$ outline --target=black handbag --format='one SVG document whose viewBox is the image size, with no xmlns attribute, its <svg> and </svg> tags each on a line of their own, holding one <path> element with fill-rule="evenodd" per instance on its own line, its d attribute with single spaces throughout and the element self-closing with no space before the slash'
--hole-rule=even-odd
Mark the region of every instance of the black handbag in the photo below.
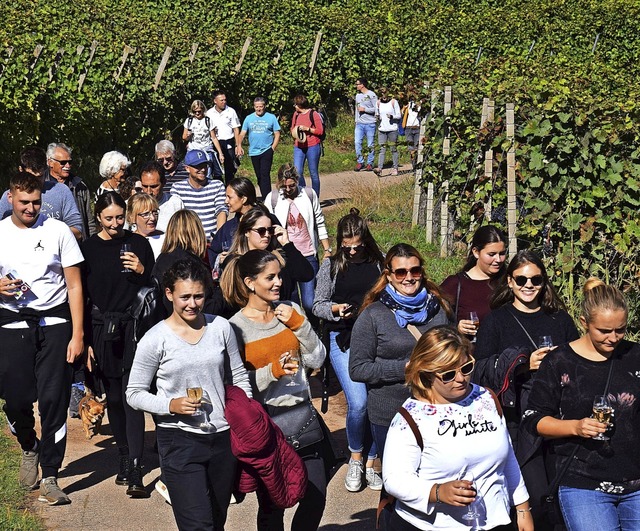
<svg viewBox="0 0 640 531">
<path fill-rule="evenodd" d="M 317 411 L 309 399 L 304 401 L 293 406 L 266 406 L 267 411 L 274 422 L 282 431 L 285 436 L 287 441 L 294 449 L 298 450 L 320 442 L 324 439 L 324 434 Z"/>
</svg>

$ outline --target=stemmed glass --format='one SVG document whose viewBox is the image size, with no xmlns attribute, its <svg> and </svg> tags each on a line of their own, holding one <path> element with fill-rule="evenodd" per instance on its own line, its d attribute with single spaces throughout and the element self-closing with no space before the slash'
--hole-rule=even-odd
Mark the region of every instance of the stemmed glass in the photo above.
<svg viewBox="0 0 640 531">
<path fill-rule="evenodd" d="M 548 335 L 542 335 L 544 336 L 539 336 L 539 348 L 549 348 L 553 347 L 553 345 L 552 336 Z"/>
<path fill-rule="evenodd" d="M 613 412 L 613 408 L 607 396 L 605 395 L 596 395 L 593 402 L 593 417 L 599 422 L 609 425 Z M 601 433 L 593 437 L 594 440 L 603 441 L 611 439 L 609 437 Z"/>
<path fill-rule="evenodd" d="M 472 484 L 470 489 L 475 490 L 476 494 L 474 501 L 470 503 L 467 507 L 467 512 L 462 515 L 462 519 L 469 521 L 473 521 L 481 516 L 477 509 L 477 505 L 480 499 L 480 495 L 478 491 L 477 486 L 476 480 L 472 471 L 465 466 L 460 473 L 461 479 L 468 481 Z"/>
<path fill-rule="evenodd" d="M 186 384 L 186 389 L 187 395 L 190 399 L 198 401 L 202 404 L 208 404 L 208 401 L 203 399 L 204 392 L 197 376 L 192 378 L 188 378 Z M 193 416 L 201 416 L 205 418 L 200 424 L 200 428 L 207 431 L 214 426 L 208 421 L 206 413 L 202 408 L 200 408 L 191 415 Z"/>
<path fill-rule="evenodd" d="M 294 373 L 291 377 L 291 381 L 285 385 L 287 386 L 292 387 L 299 385 L 295 381 L 295 376 L 298 370 L 300 361 L 299 352 L 298 350 L 292 350 L 287 353 L 287 357 L 285 363 L 293 364 L 295 367 Z"/>
<path fill-rule="evenodd" d="M 477 339 L 477 332 L 480 322 L 478 315 L 476 311 L 470 311 L 469 314 L 469 320 L 471 320 L 476 329 L 476 333 L 475 333 L 473 338 L 470 342 L 475 343 Z"/>
</svg>

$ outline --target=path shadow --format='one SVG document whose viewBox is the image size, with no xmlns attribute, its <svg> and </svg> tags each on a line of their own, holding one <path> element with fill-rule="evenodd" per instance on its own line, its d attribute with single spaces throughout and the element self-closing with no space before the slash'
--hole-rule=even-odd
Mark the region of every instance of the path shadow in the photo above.
<svg viewBox="0 0 640 531">
<path fill-rule="evenodd" d="M 369 531 L 375 528 L 376 508 L 372 508 L 350 515 L 353 521 L 346 524 L 332 524 L 322 525 L 319 527 L 319 531 Z"/>
</svg>

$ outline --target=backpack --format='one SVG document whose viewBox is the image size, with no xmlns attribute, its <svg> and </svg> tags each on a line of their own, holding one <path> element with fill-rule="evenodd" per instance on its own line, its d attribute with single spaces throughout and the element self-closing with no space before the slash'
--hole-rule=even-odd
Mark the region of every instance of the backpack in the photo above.
<svg viewBox="0 0 640 531">
<path fill-rule="evenodd" d="M 274 212 L 279 196 L 279 192 L 275 189 L 273 189 L 271 195 L 271 208 L 272 212 Z M 306 193 L 310 201 L 313 203 L 313 199 L 312 189 L 309 187 L 304 186 L 303 189 Z"/>
<path fill-rule="evenodd" d="M 187 123 L 187 129 L 191 130 L 191 125 L 193 121 L 194 117 L 193 116 L 189 116 Z M 204 117 L 207 128 L 209 130 L 211 129 L 210 124 L 210 117 L 205 115 Z"/>
<path fill-rule="evenodd" d="M 139 289 L 134 300 L 129 307 L 129 313 L 133 317 L 134 325 L 134 339 L 137 343 L 146 332 L 166 317 L 162 299 L 164 294 L 158 281 L 155 277 L 152 277 L 152 286 L 144 286 Z"/>
</svg>

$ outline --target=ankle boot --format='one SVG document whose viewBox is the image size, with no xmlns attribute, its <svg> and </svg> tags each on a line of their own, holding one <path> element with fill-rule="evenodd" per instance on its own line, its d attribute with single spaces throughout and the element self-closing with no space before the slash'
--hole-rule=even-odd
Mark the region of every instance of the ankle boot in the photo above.
<svg viewBox="0 0 640 531">
<path fill-rule="evenodd" d="M 128 448 L 119 448 L 119 471 L 116 477 L 115 481 L 116 485 L 128 485 L 131 466 L 131 461 L 128 454 Z"/>
<path fill-rule="evenodd" d="M 128 488 L 126 492 L 127 495 L 133 498 L 147 498 L 149 495 L 144 487 L 142 479 L 143 475 L 142 466 L 138 458 L 134 458 L 131 462 L 131 465 L 129 477 Z"/>
</svg>

